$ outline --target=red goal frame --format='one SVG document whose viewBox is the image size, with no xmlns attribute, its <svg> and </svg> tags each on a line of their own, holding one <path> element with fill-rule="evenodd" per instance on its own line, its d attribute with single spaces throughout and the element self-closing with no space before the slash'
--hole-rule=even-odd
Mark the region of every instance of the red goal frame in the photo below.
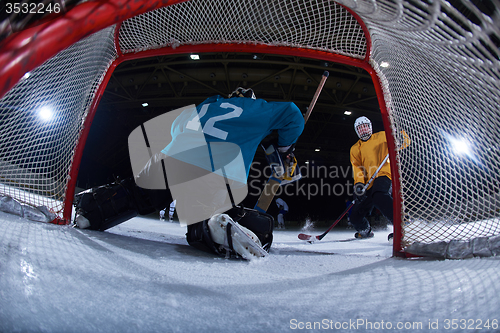
<svg viewBox="0 0 500 333">
<path fill-rule="evenodd" d="M 396 145 L 391 129 L 390 119 L 381 82 L 376 72 L 369 62 L 371 53 L 371 39 L 368 29 L 360 17 L 349 8 L 343 7 L 352 14 L 363 29 L 367 43 L 366 55 L 364 59 L 358 59 L 322 51 L 289 47 L 246 44 L 213 44 L 180 46 L 174 49 L 169 47 L 128 54 L 121 54 L 117 33 L 121 22 L 129 18 L 163 7 L 187 1 L 188 0 L 92 0 L 74 6 L 66 12 L 51 15 L 21 31 L 12 34 L 0 42 L 0 63 L 4 64 L 0 69 L 0 98 L 4 96 L 22 77 L 26 73 L 41 65 L 45 61 L 76 42 L 94 33 L 117 23 L 115 34 L 115 46 L 118 56 L 111 65 L 93 100 L 75 151 L 66 190 L 63 215 L 53 222 L 59 224 L 70 224 L 72 209 L 72 203 L 82 155 L 88 135 L 96 110 L 113 71 L 120 63 L 130 60 L 158 55 L 213 52 L 239 52 L 244 53 L 253 52 L 286 55 L 310 58 L 343 64 L 361 68 L 368 72 L 372 79 L 378 99 L 389 148 L 389 159 L 396 162 Z M 397 163 L 391 163 L 394 205 L 394 236 L 393 255 L 403 255 L 401 240 L 401 208 L 399 172 Z"/>
</svg>

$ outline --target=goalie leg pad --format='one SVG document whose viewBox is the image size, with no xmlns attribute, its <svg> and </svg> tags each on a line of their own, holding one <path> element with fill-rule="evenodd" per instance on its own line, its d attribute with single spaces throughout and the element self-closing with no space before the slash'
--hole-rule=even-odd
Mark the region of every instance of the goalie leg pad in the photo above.
<svg viewBox="0 0 500 333">
<path fill-rule="evenodd" d="M 259 238 L 250 230 L 233 221 L 229 215 L 225 214 L 216 214 L 208 220 L 208 225 L 212 239 L 215 243 L 220 244 L 226 251 L 226 253 L 233 251 L 245 259 L 250 260 L 252 259 L 266 256 L 267 252 L 262 247 Z"/>
<path fill-rule="evenodd" d="M 217 245 L 213 242 L 208 225 L 208 220 L 206 220 L 201 222 L 193 224 L 188 225 L 186 236 L 189 245 L 194 247 L 205 252 L 213 253 L 219 255 L 223 255 L 219 250 Z"/>
<path fill-rule="evenodd" d="M 274 219 L 271 215 L 252 209 L 245 208 L 241 207 L 237 207 L 228 211 L 227 213 L 233 220 L 237 222 L 241 225 L 251 230 L 259 239 L 263 247 L 268 253 L 271 247 L 273 239 Z"/>
<path fill-rule="evenodd" d="M 75 202 L 77 217 L 75 221 L 78 227 L 87 229 L 103 231 L 126 221 L 131 218 L 137 216 L 137 210 L 131 201 L 131 198 L 127 190 L 119 184 L 114 184 L 110 185 L 106 185 L 88 190 L 80 193 L 75 196 Z"/>
<path fill-rule="evenodd" d="M 76 195 L 74 203 L 76 208 L 77 217 L 75 223 L 81 228 L 103 231 L 126 221 L 138 215 L 146 215 L 154 212 L 159 207 L 164 208 L 169 198 L 169 193 L 165 190 L 148 190 L 138 187 L 132 179 L 126 179 L 119 182 L 90 189 Z"/>
<path fill-rule="evenodd" d="M 232 224 L 237 224 L 240 230 L 249 230 L 244 234 L 253 234 L 263 246 L 261 248 L 269 253 L 273 238 L 274 219 L 270 215 L 250 209 L 237 207 L 227 212 L 227 215 L 231 216 L 224 224 L 224 228 L 220 227 L 219 230 L 214 230 L 216 218 L 221 215 L 216 215 L 212 223 L 212 229 L 208 224 L 209 220 L 190 225 L 188 225 L 186 237 L 189 244 L 197 249 L 226 257 L 235 256 L 237 252 L 235 248 L 233 235 L 234 229 Z M 252 251 L 262 256 L 266 254 L 258 249 Z M 252 254 L 248 253 L 246 259 L 256 257 Z M 254 244 L 258 245 L 258 243 L 252 240 Z M 232 223 L 228 226 L 229 219 Z"/>
</svg>

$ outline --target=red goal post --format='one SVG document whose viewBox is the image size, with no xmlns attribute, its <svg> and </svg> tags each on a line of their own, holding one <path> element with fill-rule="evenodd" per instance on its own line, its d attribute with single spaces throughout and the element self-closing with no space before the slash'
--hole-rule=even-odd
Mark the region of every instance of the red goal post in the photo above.
<svg viewBox="0 0 500 333">
<path fill-rule="evenodd" d="M 431 4 L 392 1 L 336 2 L 324 0 L 292 1 L 162 1 L 93 0 L 79 3 L 65 12 L 46 17 L 23 30 L 12 34 L 0 42 L 0 63 L 5 64 L 0 70 L 0 106 L 5 119 L 0 125 L 14 144 L 0 148 L 0 192 L 32 205 L 45 205 L 59 215 L 58 223 L 68 223 L 71 218 L 73 198 L 80 160 L 93 116 L 111 74 L 118 64 L 128 60 L 166 54 L 199 52 L 253 52 L 300 56 L 336 62 L 363 68 L 372 76 L 387 135 L 393 178 L 395 255 L 421 255 L 418 250 L 408 251 L 411 245 L 445 243 L 445 253 L 453 242 L 472 246 L 471 240 L 486 237 L 490 244 L 500 232 L 498 225 L 499 205 L 494 182 L 499 180 L 468 159 L 452 156 L 446 147 L 454 129 L 468 137 L 477 134 L 484 144 L 475 148 L 473 156 L 487 168 L 498 173 L 500 166 L 494 159 L 498 146 L 498 118 L 494 115 L 500 104 L 498 50 L 493 47 L 500 42 L 498 24 L 491 20 L 493 8 L 479 8 L 467 0 L 455 8 L 445 1 L 437 1 Z M 41 125 L 33 114 L 54 94 L 59 94 L 57 109 L 62 111 L 59 119 Z M 485 130 L 464 128 L 458 119 L 469 116 L 462 108 L 477 109 L 492 125 Z M 493 180 L 493 189 L 478 187 L 461 195 L 461 185 L 468 177 L 475 183 Z M 399 130 L 405 130 L 410 136 L 413 145 L 404 151 L 396 151 Z M 207 26 L 202 35 L 188 35 L 168 24 L 175 19 L 180 28 L 193 27 L 192 32 L 199 32 L 196 21 L 203 21 Z M 467 80 L 481 87 L 478 92 L 464 85 Z M 476 102 L 464 99 L 458 92 L 471 93 Z M 241 7 L 256 8 L 242 16 L 238 13 Z M 231 28 L 230 20 L 244 22 Z M 60 132 L 53 132 L 54 124 L 62 126 Z M 217 21 L 219 30 L 209 27 Z M 442 78 L 451 71 L 453 78 Z M 435 159 L 443 165 L 433 166 Z M 429 193 L 436 188 L 439 194 Z"/>
</svg>

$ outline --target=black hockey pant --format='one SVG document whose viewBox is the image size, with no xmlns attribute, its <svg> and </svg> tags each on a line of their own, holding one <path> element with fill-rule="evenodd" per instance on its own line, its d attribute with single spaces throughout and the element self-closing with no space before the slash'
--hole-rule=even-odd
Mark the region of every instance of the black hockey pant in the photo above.
<svg viewBox="0 0 500 333">
<path fill-rule="evenodd" d="M 351 211 L 350 221 L 357 231 L 361 231 L 366 229 L 371 226 L 366 218 L 366 216 L 370 214 L 374 207 L 377 208 L 392 224 L 393 217 L 392 181 L 386 176 L 382 176 L 374 179 L 372 187 L 367 191 L 363 200 L 357 200 Z"/>
</svg>

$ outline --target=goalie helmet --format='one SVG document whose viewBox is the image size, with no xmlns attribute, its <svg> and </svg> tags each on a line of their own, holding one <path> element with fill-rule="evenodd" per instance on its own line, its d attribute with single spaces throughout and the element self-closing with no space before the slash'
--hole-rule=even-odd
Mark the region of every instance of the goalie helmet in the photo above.
<svg viewBox="0 0 500 333">
<path fill-rule="evenodd" d="M 372 133 L 372 123 L 367 117 L 363 116 L 358 118 L 357 118 L 354 124 L 354 126 L 356 133 L 361 140 L 365 141 L 369 139 L 371 137 Z"/>
<path fill-rule="evenodd" d="M 252 89 L 250 88 L 244 89 L 246 88 L 238 87 L 237 89 L 230 94 L 229 95 L 228 97 L 230 98 L 235 97 L 248 97 L 254 99 L 256 99 L 256 97 Z"/>
</svg>

